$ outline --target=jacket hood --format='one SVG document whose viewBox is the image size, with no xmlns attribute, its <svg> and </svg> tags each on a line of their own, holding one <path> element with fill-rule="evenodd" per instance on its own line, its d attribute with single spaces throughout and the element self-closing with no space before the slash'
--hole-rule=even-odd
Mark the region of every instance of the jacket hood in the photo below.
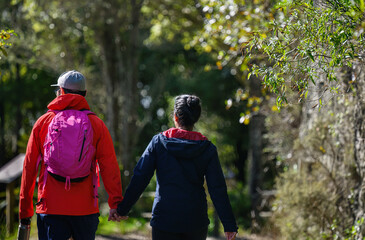
<svg viewBox="0 0 365 240">
<path fill-rule="evenodd" d="M 189 160 L 198 157 L 203 154 L 211 143 L 207 138 L 198 132 L 193 132 L 175 128 L 172 128 L 162 133 L 158 136 L 164 148 L 171 154 L 177 158 L 182 159 Z"/>
<path fill-rule="evenodd" d="M 90 110 L 90 109 L 89 105 L 84 97 L 80 95 L 76 94 L 65 94 L 59 96 L 52 101 L 47 107 L 51 110 L 63 110 L 67 109 L 84 110 Z"/>
</svg>

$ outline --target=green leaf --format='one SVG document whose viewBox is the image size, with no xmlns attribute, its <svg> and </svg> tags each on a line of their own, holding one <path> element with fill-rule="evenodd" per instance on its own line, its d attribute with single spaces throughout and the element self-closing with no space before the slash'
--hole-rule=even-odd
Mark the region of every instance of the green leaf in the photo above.
<svg viewBox="0 0 365 240">
<path fill-rule="evenodd" d="M 4 50 L 6 49 L 0 48 L 0 50 L 3 54 L 3 55 L 7 57 L 8 55 L 6 51 Z"/>
<path fill-rule="evenodd" d="M 249 74 L 248 72 L 247 80 L 249 80 L 251 76 L 252 72 L 250 72 Z"/>
<path fill-rule="evenodd" d="M 316 85 L 316 83 L 312 75 L 309 76 L 313 84 Z"/>
<path fill-rule="evenodd" d="M 307 54 L 314 63 L 314 58 L 312 54 L 309 50 L 307 50 Z"/>
</svg>

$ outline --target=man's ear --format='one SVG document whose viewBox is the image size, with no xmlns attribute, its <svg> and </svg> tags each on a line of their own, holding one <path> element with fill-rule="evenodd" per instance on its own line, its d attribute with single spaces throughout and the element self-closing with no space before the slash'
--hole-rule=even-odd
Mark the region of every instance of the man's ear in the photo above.
<svg viewBox="0 0 365 240">
<path fill-rule="evenodd" d="M 60 86 L 61 94 L 62 95 L 66 94 L 65 93 L 63 88 L 61 87 Z"/>
</svg>

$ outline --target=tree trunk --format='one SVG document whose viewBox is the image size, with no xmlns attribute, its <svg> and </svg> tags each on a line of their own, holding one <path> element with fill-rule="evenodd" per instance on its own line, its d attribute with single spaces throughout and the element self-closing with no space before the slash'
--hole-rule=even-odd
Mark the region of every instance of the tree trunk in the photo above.
<svg viewBox="0 0 365 240">
<path fill-rule="evenodd" d="M 16 156 L 19 152 L 18 142 L 20 137 L 20 130 L 22 126 L 22 115 L 21 111 L 22 95 L 23 87 L 22 80 L 20 74 L 20 64 L 16 62 L 15 69 L 16 73 L 15 77 L 16 85 L 16 93 L 18 97 L 16 99 L 16 106 L 18 106 L 16 109 L 15 118 L 16 122 L 15 123 L 14 130 L 14 134 L 13 151 L 14 156 Z"/>
<path fill-rule="evenodd" d="M 236 148 L 238 157 L 235 161 L 234 164 L 238 171 L 238 173 L 236 176 L 236 180 L 244 184 L 247 182 L 247 172 L 245 171 L 246 167 L 246 164 L 248 156 L 248 150 L 246 146 L 244 145 L 244 141 L 248 141 L 241 138 L 237 140 L 236 144 Z"/>
<path fill-rule="evenodd" d="M 258 221 L 259 223 L 259 217 L 258 215 L 259 211 L 260 199 L 261 199 L 259 191 L 260 186 L 262 177 L 261 175 L 262 169 L 261 171 L 262 159 L 262 150 L 263 146 L 262 135 L 264 128 L 265 117 L 261 114 L 257 114 L 252 117 L 250 122 L 250 139 L 249 162 L 250 160 L 249 172 L 250 176 L 249 181 L 249 189 L 251 201 L 251 214 L 254 222 L 252 228 L 254 231 L 259 226 Z"/>
<path fill-rule="evenodd" d="M 117 134 L 119 118 L 118 93 L 118 81 L 120 81 L 117 70 L 119 65 L 118 59 L 115 52 L 119 50 L 114 40 L 116 35 L 113 31 L 113 26 L 105 24 L 103 30 L 103 34 L 101 34 L 100 43 L 102 51 L 102 66 L 103 78 L 105 82 L 106 86 L 107 94 L 107 109 L 106 116 L 107 114 L 106 124 L 109 130 L 111 135 L 114 142 L 118 142 L 120 136 Z M 117 149 L 117 154 L 120 153 Z"/>
<path fill-rule="evenodd" d="M 138 136 L 133 133 L 137 132 L 137 106 L 139 106 L 137 89 L 138 75 L 138 71 L 139 53 L 138 49 L 139 41 L 139 28 L 141 9 L 143 1 L 131 0 L 131 25 L 129 45 L 127 49 L 127 57 L 126 61 L 128 71 L 123 72 L 125 77 L 122 83 L 121 94 L 122 92 L 121 111 L 121 130 L 120 134 L 121 138 L 120 145 L 122 159 L 124 184 L 128 184 L 130 180 L 135 162 L 133 151 L 137 143 Z"/>
<path fill-rule="evenodd" d="M 355 209 L 354 213 L 356 214 L 355 219 L 355 224 L 365 217 L 365 178 L 365 125 L 365 81 L 365 72 L 360 70 L 365 68 L 364 64 L 358 64 L 354 65 L 353 78 L 352 80 L 356 83 L 356 102 L 354 118 L 355 123 L 354 142 L 354 155 L 355 161 L 357 168 L 357 173 L 360 177 L 359 178 L 359 182 L 355 190 L 357 197 L 355 204 Z M 365 228 L 364 224 L 360 224 L 360 234 L 358 239 L 363 239 L 365 236 Z"/>
<path fill-rule="evenodd" d="M 101 2 L 100 11 L 96 13 L 99 20 L 105 23 L 96 26 L 95 32 L 99 32 L 97 39 L 101 47 L 102 53 L 102 68 L 108 96 L 107 105 L 107 119 L 106 123 L 110 131 L 116 150 L 117 157 L 122 164 L 123 170 L 123 185 L 128 185 L 132 170 L 135 164 L 133 157 L 133 151 L 138 140 L 137 132 L 137 111 L 139 103 L 137 90 L 138 74 L 138 63 L 139 59 L 138 55 L 139 39 L 139 25 L 141 14 L 141 9 L 143 1 L 130 0 L 129 4 L 126 8 L 124 20 L 121 22 L 118 10 L 120 7 L 117 1 L 111 6 L 104 7 Z M 130 26 L 126 33 L 122 29 L 122 24 Z M 113 21 L 109 22 L 102 20 L 112 17 Z"/>
<path fill-rule="evenodd" d="M 0 74 L 0 166 L 3 166 L 6 162 L 5 155 L 6 157 L 5 150 L 5 108 L 5 100 L 4 96 L 3 87 L 2 74 Z"/>
<path fill-rule="evenodd" d="M 249 153 L 249 190 L 251 201 L 251 214 L 253 222 L 252 227 L 253 231 L 258 230 L 259 224 L 258 225 L 259 218 L 258 214 L 259 210 L 260 198 L 259 188 L 261 183 L 261 173 L 262 157 L 263 141 L 262 137 L 264 129 L 265 120 L 265 116 L 258 112 L 256 115 L 254 112 L 252 117 L 251 117 L 249 129 L 250 148 Z M 250 96 L 261 97 L 261 81 L 256 77 L 251 77 L 250 82 Z"/>
</svg>

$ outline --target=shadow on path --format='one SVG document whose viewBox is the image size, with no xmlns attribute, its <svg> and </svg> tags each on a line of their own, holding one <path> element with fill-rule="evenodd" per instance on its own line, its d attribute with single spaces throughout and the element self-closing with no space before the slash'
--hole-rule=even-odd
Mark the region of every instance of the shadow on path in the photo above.
<svg viewBox="0 0 365 240">
<path fill-rule="evenodd" d="M 96 240 L 151 240 L 151 238 L 146 236 L 134 234 L 128 234 L 119 236 L 107 235 L 97 235 L 95 239 Z"/>
</svg>

